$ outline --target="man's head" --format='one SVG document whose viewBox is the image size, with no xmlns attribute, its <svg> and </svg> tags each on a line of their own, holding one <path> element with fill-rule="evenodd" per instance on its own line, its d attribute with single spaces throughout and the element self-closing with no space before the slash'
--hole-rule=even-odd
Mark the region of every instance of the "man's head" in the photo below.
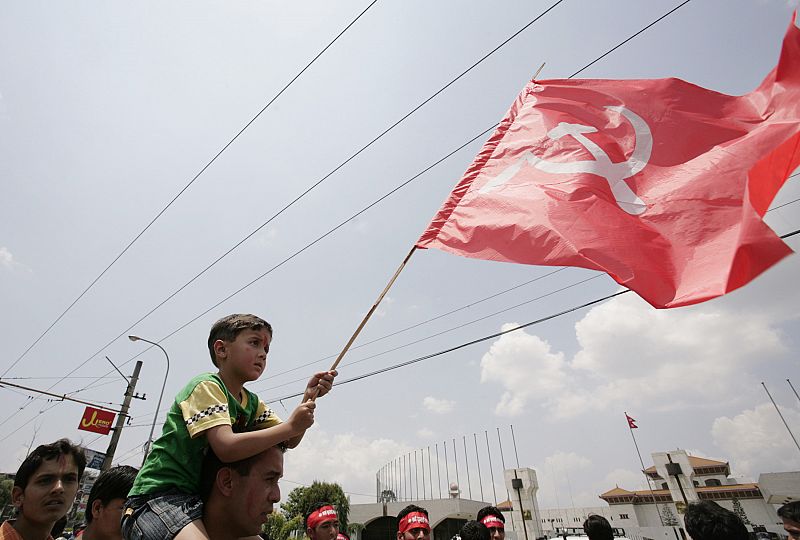
<svg viewBox="0 0 800 540">
<path fill-rule="evenodd" d="M 66 439 L 61 439 L 53 443 L 39 446 L 27 456 L 17 471 L 12 492 L 12 502 L 19 512 L 19 520 L 32 527 L 50 530 L 55 522 L 65 515 L 70 508 L 78 490 L 79 482 L 85 468 L 86 460 L 83 450 Z"/>
<path fill-rule="evenodd" d="M 468 521 L 461 529 L 459 533 L 461 540 L 490 540 L 491 536 L 488 528 L 480 521 Z"/>
<path fill-rule="evenodd" d="M 790 540 L 800 540 L 800 501 L 795 501 L 786 504 L 780 507 L 777 512 L 778 516 L 782 519 L 784 528 L 788 535 Z"/>
<path fill-rule="evenodd" d="M 428 511 L 421 507 L 414 505 L 409 505 L 399 512 L 397 516 L 398 520 L 398 525 L 397 540 L 430 540 L 431 529 L 428 517 Z"/>
<path fill-rule="evenodd" d="M 607 519 L 602 516 L 594 514 L 590 514 L 583 524 L 583 528 L 590 540 L 613 540 L 613 530 Z"/>
<path fill-rule="evenodd" d="M 220 356 L 225 356 L 225 346 L 234 342 L 239 335 L 244 331 L 249 330 L 261 334 L 266 334 L 271 342 L 273 331 L 271 325 L 266 321 L 252 314 L 233 314 L 220 319 L 214 323 L 210 331 L 208 342 L 208 347 L 213 364 L 218 367 L 220 366 L 219 362 Z"/>
<path fill-rule="evenodd" d="M 115 539 L 121 540 L 121 521 L 124 505 L 137 474 L 137 469 L 129 466 L 119 466 L 110 469 L 100 474 L 91 489 L 87 503 L 85 517 L 88 529 L 98 538 Z"/>
<path fill-rule="evenodd" d="M 479 510 L 477 514 L 476 520 L 484 525 L 489 531 L 491 540 L 504 540 L 505 536 L 504 523 L 505 525 L 505 519 L 501 511 L 496 507 L 490 505 Z"/>
<path fill-rule="evenodd" d="M 749 540 L 749 534 L 742 520 L 732 512 L 711 501 L 704 500 L 688 504 L 684 518 L 686 529 L 693 540 Z"/>
<path fill-rule="evenodd" d="M 205 503 L 204 518 L 212 512 L 216 515 L 225 515 L 225 528 L 237 537 L 252 536 L 259 533 L 268 516 L 273 510 L 273 505 L 280 500 L 280 491 L 278 483 L 283 474 L 283 460 L 284 446 L 276 446 L 247 459 L 232 463 L 222 463 L 210 449 L 203 463 L 201 478 L 201 494 Z"/>
<path fill-rule="evenodd" d="M 304 516 L 304 527 L 307 535 L 310 540 L 336 540 L 339 530 L 340 524 L 336 510 L 332 504 L 328 502 L 320 502 L 311 506 Z"/>
</svg>

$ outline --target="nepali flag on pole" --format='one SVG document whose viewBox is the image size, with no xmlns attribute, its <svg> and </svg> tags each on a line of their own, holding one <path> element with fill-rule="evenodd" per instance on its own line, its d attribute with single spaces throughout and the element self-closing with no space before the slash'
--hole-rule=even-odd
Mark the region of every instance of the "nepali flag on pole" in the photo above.
<svg viewBox="0 0 800 540">
<path fill-rule="evenodd" d="M 638 427 L 635 422 L 636 422 L 636 420 L 625 413 L 625 416 L 629 426 L 629 429 L 638 429 Z"/>
<path fill-rule="evenodd" d="M 791 251 L 761 219 L 781 186 L 800 161 L 800 29 L 796 13 L 784 40 L 778 65 L 755 91 L 743 96 L 728 96 L 677 79 L 641 80 L 534 80 L 527 85 L 416 245 L 421 248 L 435 248 L 468 257 L 529 264 L 574 266 L 603 271 L 659 309 L 702 302 L 741 287 L 787 255 Z"/>
</svg>

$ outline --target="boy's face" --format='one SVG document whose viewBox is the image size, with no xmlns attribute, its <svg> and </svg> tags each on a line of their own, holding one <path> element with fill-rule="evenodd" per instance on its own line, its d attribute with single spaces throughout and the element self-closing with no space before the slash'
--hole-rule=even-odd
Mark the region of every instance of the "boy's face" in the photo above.
<svg viewBox="0 0 800 540">
<path fill-rule="evenodd" d="M 308 537 L 312 540 L 336 540 L 339 530 L 340 524 L 338 520 L 332 520 L 326 521 L 313 528 L 308 527 L 306 532 Z"/>
<path fill-rule="evenodd" d="M 248 329 L 240 332 L 232 342 L 217 340 L 213 346 L 219 363 L 220 371 L 224 371 L 228 375 L 244 382 L 257 380 L 266 368 L 267 356 L 272 337 L 266 329 L 254 330 Z"/>
<path fill-rule="evenodd" d="M 44 461 L 32 476 L 24 489 L 18 486 L 14 487 L 12 491 L 12 501 L 15 506 L 20 509 L 20 518 L 31 524 L 52 524 L 65 515 L 70 508 L 75 498 L 79 485 L 78 468 L 72 455 L 61 455 L 56 458 Z"/>
</svg>

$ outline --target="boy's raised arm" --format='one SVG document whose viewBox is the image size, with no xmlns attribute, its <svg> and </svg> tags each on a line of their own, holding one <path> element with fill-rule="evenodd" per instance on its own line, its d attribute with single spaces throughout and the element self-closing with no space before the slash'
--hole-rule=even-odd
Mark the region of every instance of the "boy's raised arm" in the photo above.
<svg viewBox="0 0 800 540">
<path fill-rule="evenodd" d="M 229 463 L 248 458 L 286 441 L 290 447 L 297 446 L 292 444 L 296 438 L 298 443 L 303 434 L 314 422 L 313 413 L 315 406 L 315 402 L 305 402 L 297 407 L 286 422 L 264 429 L 240 433 L 234 433 L 230 425 L 223 425 L 215 426 L 207 430 L 206 434 L 209 444 L 214 452 L 221 461 Z"/>
</svg>

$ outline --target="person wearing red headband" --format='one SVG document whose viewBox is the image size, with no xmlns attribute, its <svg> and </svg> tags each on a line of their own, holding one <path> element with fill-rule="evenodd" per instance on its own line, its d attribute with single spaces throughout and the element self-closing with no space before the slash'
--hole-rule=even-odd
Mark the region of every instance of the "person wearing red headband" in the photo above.
<svg viewBox="0 0 800 540">
<path fill-rule="evenodd" d="M 332 504 L 327 502 L 323 502 L 313 505 L 305 515 L 304 523 L 306 534 L 310 540 L 336 540 L 339 533 L 339 528 L 340 524 L 336 510 Z"/>
<path fill-rule="evenodd" d="M 497 507 L 491 506 L 487 506 L 478 511 L 476 520 L 484 524 L 489 530 L 491 540 L 505 540 L 505 532 L 504 527 L 505 519 L 502 513 Z"/>
<path fill-rule="evenodd" d="M 401 510 L 398 516 L 398 525 L 397 540 L 430 540 L 431 530 L 427 509 L 414 505 L 410 505 Z"/>
</svg>

